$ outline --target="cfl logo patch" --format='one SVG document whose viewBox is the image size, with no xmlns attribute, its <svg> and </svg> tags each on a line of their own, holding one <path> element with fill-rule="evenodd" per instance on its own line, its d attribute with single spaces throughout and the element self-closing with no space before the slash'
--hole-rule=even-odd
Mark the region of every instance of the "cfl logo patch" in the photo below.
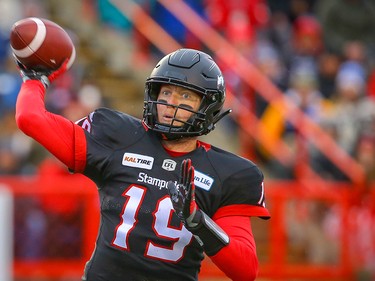
<svg viewBox="0 0 375 281">
<path fill-rule="evenodd" d="M 165 170 L 170 171 L 174 171 L 176 169 L 177 163 L 173 160 L 169 159 L 165 159 L 163 162 L 162 167 Z"/>
</svg>

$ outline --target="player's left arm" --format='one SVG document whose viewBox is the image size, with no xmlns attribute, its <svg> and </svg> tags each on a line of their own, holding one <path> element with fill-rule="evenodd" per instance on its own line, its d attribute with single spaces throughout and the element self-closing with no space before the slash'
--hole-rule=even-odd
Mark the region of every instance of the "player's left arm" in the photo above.
<svg viewBox="0 0 375 281">
<path fill-rule="evenodd" d="M 167 185 L 168 190 L 175 212 L 185 226 L 195 237 L 199 244 L 203 247 L 205 252 L 209 255 L 214 255 L 223 247 L 229 244 L 229 237 L 209 216 L 199 209 L 195 201 L 194 167 L 192 165 L 190 159 L 186 159 L 182 163 L 178 184 L 170 180 Z"/>
<path fill-rule="evenodd" d="M 198 207 L 195 201 L 194 168 L 191 164 L 191 159 L 183 160 L 178 185 L 171 181 L 167 185 L 171 200 L 176 213 L 188 230 L 192 232 L 197 240 L 202 246 L 207 255 L 210 256 L 214 263 L 229 277 L 234 280 L 255 280 L 258 270 L 258 261 L 256 253 L 255 243 L 251 228 L 249 216 L 221 215 L 213 220 L 201 210 Z M 223 211 L 228 215 L 228 210 Z"/>
<path fill-rule="evenodd" d="M 258 274 L 258 260 L 256 250 L 256 244 L 253 235 L 250 220 L 250 218 L 245 216 L 228 216 L 215 219 L 215 223 L 225 231 L 229 238 L 229 244 L 221 249 L 221 250 L 214 255 L 210 256 L 211 260 L 230 278 L 233 280 L 255 280 Z"/>
</svg>

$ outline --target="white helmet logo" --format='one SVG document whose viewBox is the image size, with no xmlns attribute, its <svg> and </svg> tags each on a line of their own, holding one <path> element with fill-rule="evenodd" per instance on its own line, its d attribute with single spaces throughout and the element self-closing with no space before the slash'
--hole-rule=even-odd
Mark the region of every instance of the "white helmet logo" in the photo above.
<svg viewBox="0 0 375 281">
<path fill-rule="evenodd" d="M 217 85 L 217 89 L 220 89 L 224 87 L 224 80 L 223 76 L 219 75 L 218 74 Z"/>
</svg>

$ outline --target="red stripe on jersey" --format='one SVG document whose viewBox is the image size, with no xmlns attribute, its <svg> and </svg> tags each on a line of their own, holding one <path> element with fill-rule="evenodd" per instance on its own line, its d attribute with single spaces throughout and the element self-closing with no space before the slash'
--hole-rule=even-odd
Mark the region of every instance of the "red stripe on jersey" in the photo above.
<svg viewBox="0 0 375 281">
<path fill-rule="evenodd" d="M 197 142 L 197 146 L 199 147 L 203 147 L 206 151 L 209 151 L 211 149 L 211 145 L 209 144 L 198 140 Z"/>
<path fill-rule="evenodd" d="M 190 152 L 179 152 L 170 150 L 164 146 L 163 146 L 166 151 L 170 156 L 175 157 L 179 157 L 187 154 Z M 198 140 L 197 143 L 197 147 L 203 147 L 206 151 L 210 150 L 211 146 L 211 145 Z"/>
<path fill-rule="evenodd" d="M 244 204 L 237 204 L 235 205 L 230 205 L 219 208 L 215 214 L 214 213 L 213 219 L 215 220 L 219 218 L 230 216 L 239 216 L 258 217 L 268 219 L 270 218 L 270 214 L 268 210 L 266 208 L 259 206 L 250 205 Z"/>
</svg>

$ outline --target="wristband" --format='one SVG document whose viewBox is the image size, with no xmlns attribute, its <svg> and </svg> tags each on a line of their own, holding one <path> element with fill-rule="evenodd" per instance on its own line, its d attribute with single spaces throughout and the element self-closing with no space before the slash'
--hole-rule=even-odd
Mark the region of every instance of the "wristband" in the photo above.
<svg viewBox="0 0 375 281">
<path fill-rule="evenodd" d="M 204 250 L 208 256 L 214 255 L 220 250 L 224 247 L 229 244 L 229 237 L 222 228 L 215 223 L 212 219 L 201 210 L 197 210 L 196 214 L 194 218 L 193 223 L 197 225 L 193 227 L 186 224 L 186 228 L 193 233 L 198 242 L 204 249 Z"/>
</svg>

